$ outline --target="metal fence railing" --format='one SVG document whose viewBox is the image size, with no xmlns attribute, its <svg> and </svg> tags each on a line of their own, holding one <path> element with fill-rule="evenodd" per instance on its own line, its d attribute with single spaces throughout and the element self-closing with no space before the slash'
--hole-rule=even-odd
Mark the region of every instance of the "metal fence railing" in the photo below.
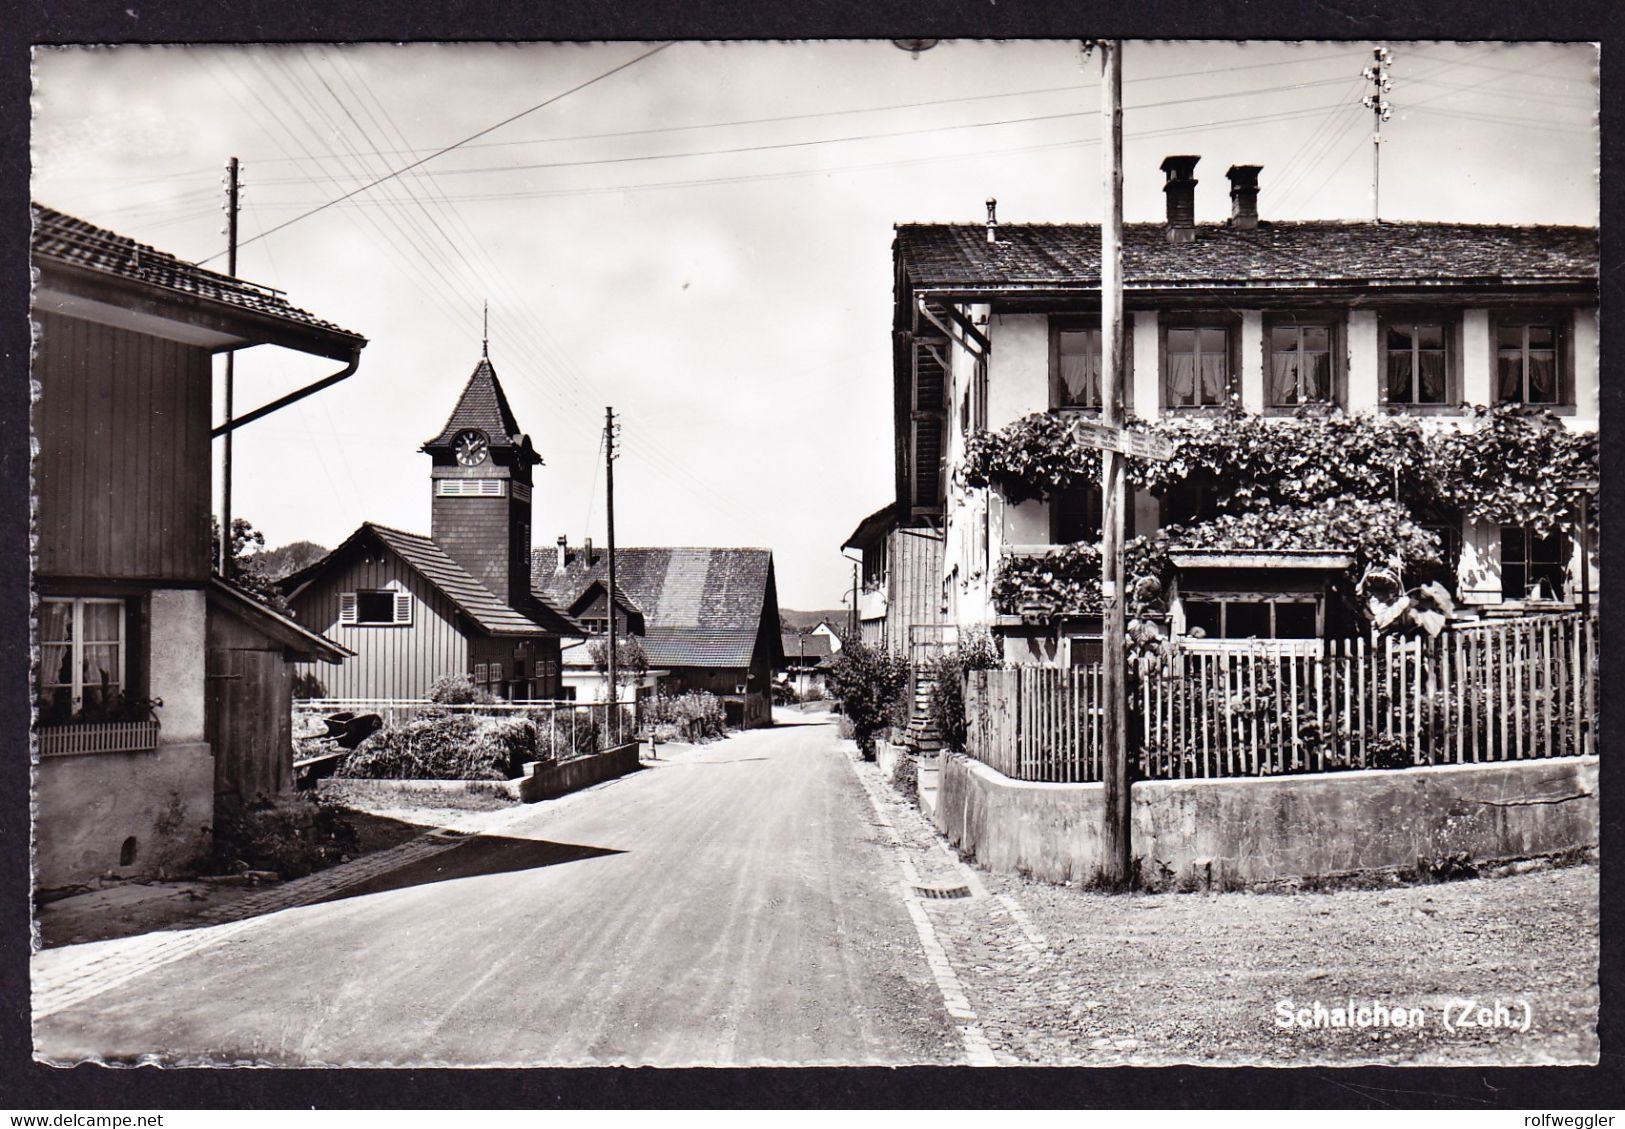
<svg viewBox="0 0 1625 1129">
<path fill-rule="evenodd" d="M 446 705 L 423 699 L 323 698 L 294 700 L 293 707 L 296 717 L 301 714 L 330 717 L 336 714 L 377 714 L 385 726 L 397 726 L 434 713 L 497 717 L 523 717 L 534 721 L 547 741 L 547 748 L 575 750 L 577 754 L 615 747 L 637 739 L 641 723 L 641 703 L 629 702 L 601 702 L 583 703 L 561 700 Z"/>
</svg>

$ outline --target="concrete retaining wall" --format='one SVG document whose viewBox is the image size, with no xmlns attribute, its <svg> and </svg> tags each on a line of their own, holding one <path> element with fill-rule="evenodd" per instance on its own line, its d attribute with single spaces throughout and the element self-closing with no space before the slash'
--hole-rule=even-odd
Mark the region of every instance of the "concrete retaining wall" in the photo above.
<svg viewBox="0 0 1625 1129">
<path fill-rule="evenodd" d="M 636 771 L 639 766 L 639 743 L 633 742 L 604 752 L 560 763 L 534 763 L 531 774 L 519 781 L 519 797 L 526 802 L 535 802 L 577 790 Z"/>
<path fill-rule="evenodd" d="M 1138 782 L 1132 788 L 1132 848 L 1148 884 L 1232 885 L 1280 879 L 1410 867 L 1427 860 L 1464 853 L 1475 862 L 1522 858 L 1596 845 L 1598 836 L 1597 760 L 1589 757 L 1270 778 Z M 1036 784 L 1011 780 L 962 755 L 944 755 L 934 818 L 940 830 L 989 869 L 1062 882 L 1093 877 L 1101 863 L 1102 784 Z"/>
<path fill-rule="evenodd" d="M 165 743 L 151 751 L 42 758 L 36 769 L 35 786 L 37 848 L 34 859 L 36 887 L 50 889 L 90 882 L 109 872 L 123 878 L 191 873 L 210 851 L 214 796 L 214 763 L 209 744 L 198 742 Z M 134 840 L 130 863 L 120 864 L 127 841 Z"/>
</svg>

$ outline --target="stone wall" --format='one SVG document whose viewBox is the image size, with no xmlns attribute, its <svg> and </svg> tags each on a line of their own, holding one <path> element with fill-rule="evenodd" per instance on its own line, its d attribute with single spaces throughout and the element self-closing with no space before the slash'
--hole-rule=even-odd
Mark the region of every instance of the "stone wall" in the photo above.
<svg viewBox="0 0 1625 1129">
<path fill-rule="evenodd" d="M 1598 832 L 1597 760 L 1586 757 L 1503 763 L 1265 778 L 1137 782 L 1132 789 L 1132 850 L 1151 884 L 1236 885 L 1278 879 L 1413 867 L 1419 862 L 1465 853 L 1474 862 L 1523 858 L 1596 845 Z M 940 830 L 989 869 L 1059 882 L 1090 879 L 1098 870 L 1102 853 L 1103 786 L 1099 784 L 1039 784 L 1011 780 L 962 755 L 944 756 L 934 817 Z"/>
<path fill-rule="evenodd" d="M 35 776 L 35 886 L 44 890 L 91 882 L 108 872 L 126 878 L 191 872 L 210 852 L 214 794 L 214 761 L 207 742 L 164 743 L 153 751 L 41 758 Z"/>
</svg>

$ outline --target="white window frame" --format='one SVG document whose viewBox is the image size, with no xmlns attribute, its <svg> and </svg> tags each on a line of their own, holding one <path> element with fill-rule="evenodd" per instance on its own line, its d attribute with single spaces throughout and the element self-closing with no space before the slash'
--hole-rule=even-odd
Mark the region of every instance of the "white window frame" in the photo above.
<svg viewBox="0 0 1625 1129">
<path fill-rule="evenodd" d="M 115 597 L 41 597 L 41 606 L 49 604 L 67 604 L 72 606 L 71 638 L 68 642 L 70 657 L 71 683 L 36 683 L 35 696 L 40 696 L 48 689 L 53 690 L 64 687 L 70 690 L 73 712 L 81 710 L 84 704 L 83 649 L 88 643 L 84 638 L 83 611 L 87 605 L 115 606 L 119 611 L 117 618 L 118 639 L 109 641 L 98 640 L 89 645 L 116 647 L 117 665 L 116 693 L 124 694 L 128 692 L 127 676 L 128 664 L 127 651 L 129 638 L 126 601 Z M 61 642 L 41 641 L 41 675 L 47 673 L 43 655 L 45 646 L 62 646 Z"/>
<path fill-rule="evenodd" d="M 339 621 L 341 626 L 360 628 L 395 627 L 411 626 L 414 614 L 414 598 L 411 593 L 392 587 L 379 589 L 362 589 L 340 593 L 340 608 Z M 359 596 L 364 593 L 371 595 L 387 593 L 393 597 L 393 619 L 389 621 L 359 621 Z"/>
</svg>

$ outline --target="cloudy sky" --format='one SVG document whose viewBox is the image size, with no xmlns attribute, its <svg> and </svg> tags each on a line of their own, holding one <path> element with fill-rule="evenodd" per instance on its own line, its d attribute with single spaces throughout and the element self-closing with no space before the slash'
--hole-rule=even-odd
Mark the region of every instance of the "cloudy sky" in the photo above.
<svg viewBox="0 0 1625 1129">
<path fill-rule="evenodd" d="M 293 303 L 370 338 L 358 375 L 239 433 L 234 507 L 277 544 L 302 538 L 333 546 L 363 520 L 428 531 L 428 460 L 417 447 L 439 429 L 480 354 L 482 303 L 490 303 L 490 355 L 518 416 L 546 460 L 536 490 L 535 538 L 604 536 L 601 425 L 606 404 L 623 418 L 624 455 L 615 469 L 620 544 L 766 545 L 774 549 L 784 606 L 837 607 L 850 580 L 838 546 L 860 518 L 886 502 L 892 481 L 889 318 L 891 225 L 906 221 L 980 221 L 992 195 L 1005 222 L 1096 222 L 1101 204 L 1098 63 L 1070 43 L 1035 43 L 948 42 L 914 56 L 882 43 L 658 44 L 49 49 L 35 53 L 34 199 L 223 270 L 222 165 L 234 154 L 245 164 L 239 274 L 286 291 Z M 1223 171 L 1232 163 L 1263 164 L 1260 210 L 1267 220 L 1371 217 L 1370 115 L 1359 106 L 1373 43 L 1155 43 L 1125 45 L 1125 210 L 1128 221 L 1160 218 L 1162 156 L 1199 153 L 1198 219 L 1221 220 L 1229 210 Z M 1518 223 L 1596 223 L 1595 52 L 1586 45 L 1396 43 L 1382 163 L 1383 218 Z M 261 348 L 237 360 L 240 411 L 326 373 L 331 364 Z M 408 172 L 322 209 L 350 191 L 456 144 Z"/>
</svg>

